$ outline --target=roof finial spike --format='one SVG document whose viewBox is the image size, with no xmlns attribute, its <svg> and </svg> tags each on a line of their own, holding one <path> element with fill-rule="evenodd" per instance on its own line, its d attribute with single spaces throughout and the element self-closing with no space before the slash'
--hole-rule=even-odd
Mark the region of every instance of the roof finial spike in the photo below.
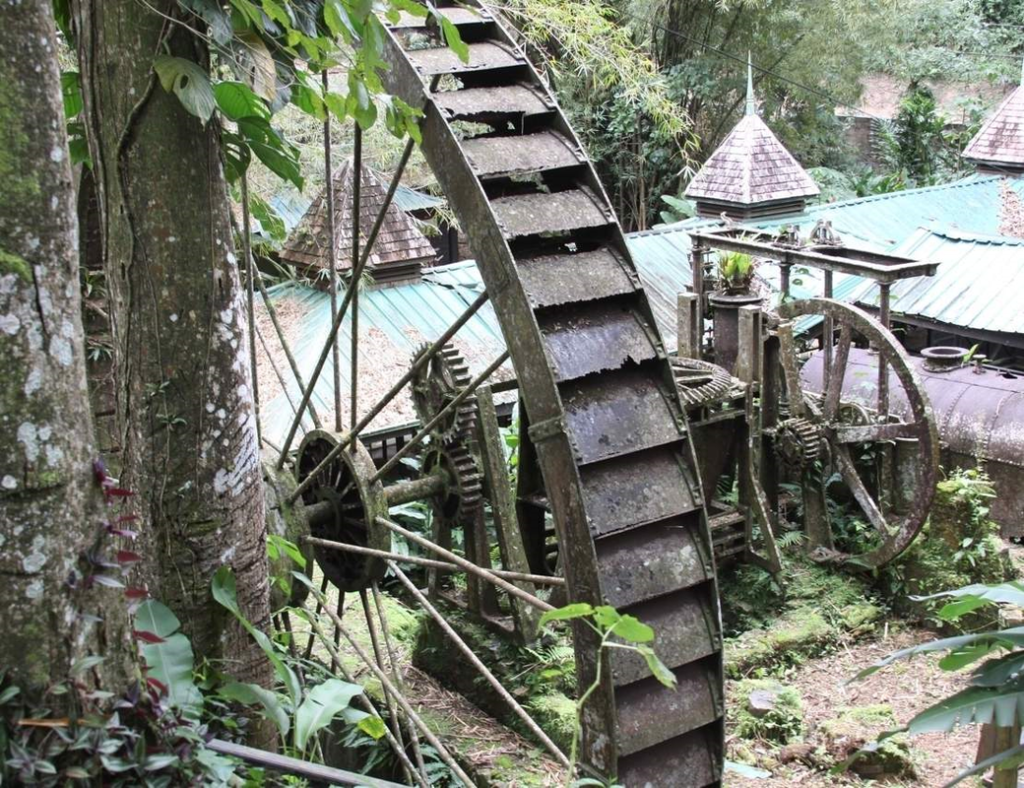
<svg viewBox="0 0 1024 788">
<path fill-rule="evenodd" d="M 746 102 L 746 108 L 745 115 L 756 115 L 756 106 L 753 88 L 753 76 L 752 55 L 748 49 L 747 89 Z"/>
</svg>

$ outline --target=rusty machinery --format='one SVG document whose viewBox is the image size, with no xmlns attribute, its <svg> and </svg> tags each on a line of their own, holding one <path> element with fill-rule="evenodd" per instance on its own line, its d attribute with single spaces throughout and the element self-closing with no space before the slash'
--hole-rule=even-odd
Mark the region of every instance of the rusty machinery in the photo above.
<svg viewBox="0 0 1024 788">
<path fill-rule="evenodd" d="M 295 459 L 296 485 L 276 493 L 279 500 L 303 508 L 322 575 L 343 592 L 360 592 L 369 619 L 368 595 L 389 567 L 464 652 L 467 647 L 445 623 L 443 615 L 400 571 L 390 545 L 395 533 L 425 548 L 434 597 L 445 594 L 444 574 L 465 571 L 467 590 L 456 601 L 525 638 L 534 633 L 539 612 L 553 607 L 536 593 L 545 584 L 569 601 L 609 604 L 653 626 L 656 650 L 679 684 L 669 690 L 652 677 L 642 656 L 620 648 L 599 656 L 597 636 L 586 626 L 573 627 L 578 682 L 585 687 L 601 677 L 584 713 L 579 765 L 585 772 L 633 786 L 703 786 L 720 784 L 723 765 L 723 667 L 714 557 L 741 554 L 776 569 L 777 457 L 799 475 L 827 455 L 848 475 L 846 445 L 880 440 L 912 442 L 914 502 L 876 502 L 869 488 L 847 479 L 879 532 L 879 548 L 860 560 L 877 564 L 899 551 L 918 528 L 934 474 L 934 425 L 900 348 L 880 325 L 856 310 L 819 299 L 784 304 L 775 315 L 741 302 L 715 316 L 713 345 L 703 344 L 705 312 L 712 306 L 704 276 L 710 248 L 749 247 L 780 262 L 892 278 L 920 273 L 914 264 L 777 246 L 772 239 L 740 239 L 723 233 L 695 237 L 695 292 L 689 298 L 685 352 L 670 360 L 619 226 L 595 172 L 552 95 L 501 23 L 475 4 L 438 4 L 470 48 L 467 64 L 446 46 L 434 22 L 406 15 L 385 24 L 388 91 L 424 111 L 421 149 L 466 233 L 487 290 L 438 340 L 420 350 L 397 385 L 340 434 L 318 429 L 304 436 Z M 910 423 L 848 425 L 835 387 L 818 400 L 800 394 L 792 320 L 821 313 L 840 336 L 830 363 L 841 371 L 856 333 L 879 347 L 915 402 Z M 407 383 L 423 426 L 396 455 L 377 468 L 359 440 L 371 421 Z M 460 327 L 489 300 L 508 349 L 474 378 L 450 342 Z M 489 376 L 510 357 L 521 403 L 519 461 L 515 490 L 510 487 Z M 390 506 L 414 500 L 432 501 L 435 526 L 430 538 L 406 530 L 389 516 Z M 803 501 L 815 547 L 830 549 L 827 527 L 813 518 L 820 495 L 807 493 Z M 385 485 L 385 480 L 413 450 L 421 456 L 418 478 Z M 348 306 L 358 309 L 357 289 L 349 288 L 321 356 L 319 373 Z M 557 759 L 568 761 L 510 695 L 510 706 Z M 735 505 L 720 504 L 715 494 L 720 478 L 731 472 L 739 491 Z M 420 724 L 380 666 L 370 667 L 391 699 Z M 313 375 L 280 456 L 282 465 L 315 384 Z M 493 567 L 484 511 L 486 499 L 498 544 L 501 568 Z M 469 659 L 500 694 L 503 690 L 478 657 Z M 450 533 L 459 527 L 465 536 L 462 553 L 450 549 Z M 385 201 L 385 210 L 413 146 L 409 143 Z M 373 230 L 353 277 L 357 282 L 376 234 Z"/>
</svg>

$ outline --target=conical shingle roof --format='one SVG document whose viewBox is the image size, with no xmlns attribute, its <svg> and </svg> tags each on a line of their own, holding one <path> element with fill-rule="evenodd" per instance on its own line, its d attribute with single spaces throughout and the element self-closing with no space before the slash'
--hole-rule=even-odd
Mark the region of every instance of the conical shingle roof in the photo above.
<svg viewBox="0 0 1024 788">
<path fill-rule="evenodd" d="M 996 110 L 967 145 L 963 153 L 963 157 L 982 166 L 988 165 L 994 169 L 1007 169 L 1017 172 L 1024 171 L 1024 72 L 1022 72 L 1022 84 L 1006 97 Z"/>
<path fill-rule="evenodd" d="M 731 204 L 747 207 L 765 203 L 790 202 L 819 194 L 819 190 L 816 184 L 757 114 L 752 85 L 752 66 L 748 64 L 748 79 L 746 113 L 690 183 L 685 193 L 688 198 Z"/>
<path fill-rule="evenodd" d="M 388 209 L 372 252 L 368 260 L 368 266 L 378 269 L 419 261 L 431 261 L 435 254 L 434 249 L 409 216 L 392 202 Z M 280 257 L 283 262 L 305 269 L 327 269 L 329 264 L 328 248 L 329 241 L 326 193 L 325 188 L 314 200 L 282 249 Z M 352 269 L 352 209 L 353 165 L 349 159 L 336 171 L 333 180 L 335 223 L 335 260 L 338 272 Z M 364 164 L 361 169 L 360 190 L 360 251 L 364 248 L 368 236 L 386 196 L 386 188 Z"/>
</svg>

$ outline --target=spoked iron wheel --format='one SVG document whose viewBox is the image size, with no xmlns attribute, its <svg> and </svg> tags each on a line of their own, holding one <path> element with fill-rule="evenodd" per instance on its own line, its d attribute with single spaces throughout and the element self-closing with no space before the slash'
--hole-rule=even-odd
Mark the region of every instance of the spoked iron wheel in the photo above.
<svg viewBox="0 0 1024 788">
<path fill-rule="evenodd" d="M 679 683 L 675 690 L 658 683 L 639 654 L 614 648 L 599 659 L 596 635 L 583 624 L 573 628 L 578 684 L 585 688 L 601 676 L 585 708 L 579 759 L 582 772 L 634 786 L 703 786 L 720 784 L 723 761 L 723 682 L 717 594 L 706 508 L 683 403 L 627 246 L 598 178 L 554 99 L 503 27 L 481 7 L 439 3 L 470 49 L 468 65 L 446 46 L 433 22 L 405 15 L 387 28 L 388 91 L 424 111 L 421 148 L 469 240 L 487 291 L 454 324 L 415 358 L 411 368 L 382 400 L 362 409 L 353 390 L 347 432 L 310 432 L 298 447 L 296 500 L 301 497 L 309 514 L 317 560 L 326 578 L 346 592 L 372 595 L 386 566 L 517 714 L 538 741 L 566 766 L 569 761 L 446 623 L 443 610 L 402 573 L 389 546 L 393 533 L 415 542 L 432 556 L 419 563 L 465 573 L 539 611 L 552 608 L 532 592 L 538 583 L 564 584 L 568 601 L 608 604 L 653 626 L 655 650 Z M 465 442 L 467 402 L 509 357 L 515 369 L 533 447 L 558 535 L 560 579 L 482 567 L 467 548 L 465 557 L 396 524 L 386 509 L 411 500 L 435 500 L 448 518 L 480 517 Z M 375 416 L 409 383 L 414 383 L 423 427 L 380 468 L 374 468 L 359 440 Z M 448 342 L 488 299 L 496 315 L 508 349 L 471 380 L 452 354 Z M 315 373 L 295 411 L 303 414 L 347 310 L 358 316 L 358 289 L 346 290 Z M 362 655 L 394 704 L 427 736 L 394 680 L 368 655 Z M 419 478 L 388 484 L 391 473 L 414 451 L 427 457 Z M 381 222 L 378 217 L 350 280 L 358 283 Z M 413 147 L 409 141 L 388 194 L 386 209 Z M 280 460 L 290 455 L 300 419 L 297 415 Z M 343 621 L 328 609 L 340 636 L 350 639 Z M 439 386 L 429 385 L 431 370 L 439 372 Z"/>
<path fill-rule="evenodd" d="M 779 316 L 788 320 L 805 316 L 829 317 L 840 334 L 836 343 L 826 355 L 826 370 L 820 407 L 805 402 L 802 396 L 790 402 L 790 419 L 780 425 L 778 446 L 787 447 L 791 458 L 813 449 L 816 458 L 828 456 L 874 531 L 873 545 L 857 555 L 833 552 L 831 544 L 819 544 L 821 557 L 875 569 L 894 559 L 909 546 L 925 522 L 934 494 L 938 475 L 939 445 L 937 429 L 928 398 L 905 350 L 881 324 L 859 308 L 827 299 L 808 299 L 790 302 L 779 307 Z M 880 380 L 862 382 L 879 392 L 880 407 L 873 412 L 842 400 L 851 347 L 856 336 L 868 341 L 877 353 L 885 374 Z M 884 415 L 890 369 L 903 389 L 909 406 L 906 418 L 898 422 Z M 799 391 L 798 364 L 791 334 L 782 333 L 782 356 L 789 391 Z M 858 463 L 854 451 L 878 458 L 868 474 Z"/>
</svg>

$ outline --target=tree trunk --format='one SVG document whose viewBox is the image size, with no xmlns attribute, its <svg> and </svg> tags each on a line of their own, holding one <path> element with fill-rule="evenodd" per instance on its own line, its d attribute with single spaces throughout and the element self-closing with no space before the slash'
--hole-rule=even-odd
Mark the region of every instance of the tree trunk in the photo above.
<svg viewBox="0 0 1024 788">
<path fill-rule="evenodd" d="M 227 188 L 222 169 L 217 121 L 204 125 L 158 84 L 153 69 L 154 56 L 166 52 L 208 67 L 208 54 L 201 40 L 171 20 L 177 5 L 173 0 L 79 0 L 74 7 L 84 94 L 86 125 L 99 199 L 103 257 L 110 300 L 123 487 L 130 489 L 146 535 L 145 565 L 153 594 L 177 613 L 198 654 L 225 661 L 220 668 L 243 681 L 269 681 L 269 665 L 251 638 L 210 598 L 210 581 L 217 568 L 227 563 L 235 571 L 240 609 L 259 628 L 269 627 L 269 594 L 265 542 L 264 502 L 250 368 L 246 318 L 232 238 Z"/>
<path fill-rule="evenodd" d="M 50 0 L 23 0 L 5 11 L 0 31 L 0 370 L 0 587 L 0 607 L 4 612 L 0 665 L 29 700 L 40 701 L 43 689 L 66 680 L 71 663 L 89 653 L 107 656 L 100 669 L 106 690 L 123 691 L 130 669 L 132 654 L 125 599 L 117 591 L 100 588 L 88 592 L 81 578 L 89 572 L 79 557 L 99 540 L 108 553 L 112 537 L 104 537 L 102 498 L 92 467 L 94 447 L 86 380 L 78 278 L 78 257 L 73 188 L 56 57 L 57 41 Z M 53 695 L 47 703 L 63 702 Z"/>
</svg>

